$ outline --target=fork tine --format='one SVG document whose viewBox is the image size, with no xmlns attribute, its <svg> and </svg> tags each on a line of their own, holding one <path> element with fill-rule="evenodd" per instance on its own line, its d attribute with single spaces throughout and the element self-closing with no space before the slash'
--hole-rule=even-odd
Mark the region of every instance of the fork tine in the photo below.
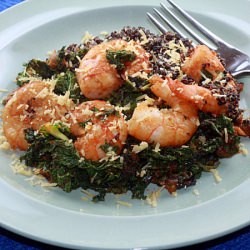
<svg viewBox="0 0 250 250">
<path fill-rule="evenodd" d="M 167 0 L 170 4 L 182 14 L 184 15 L 187 20 L 191 23 L 209 39 L 214 42 L 218 47 L 220 43 L 225 44 L 226 44 L 225 42 L 213 33 L 191 16 L 184 10 L 181 8 L 171 0 Z"/>
<path fill-rule="evenodd" d="M 168 24 L 169 27 L 178 34 L 182 37 L 185 38 L 186 36 L 176 28 L 176 26 L 171 23 L 158 9 L 154 8 L 154 10 L 163 21 Z"/>
<path fill-rule="evenodd" d="M 163 34 L 168 32 L 168 31 L 155 17 L 148 12 L 147 13 L 147 14 L 149 18 L 155 25 L 160 31 L 160 32 L 164 33 Z"/>
<path fill-rule="evenodd" d="M 192 36 L 196 39 L 199 43 L 204 44 L 209 47 L 211 48 L 211 46 L 203 39 L 198 35 L 195 33 L 182 21 L 170 10 L 162 3 L 160 3 L 161 7 L 171 16 Z"/>
</svg>

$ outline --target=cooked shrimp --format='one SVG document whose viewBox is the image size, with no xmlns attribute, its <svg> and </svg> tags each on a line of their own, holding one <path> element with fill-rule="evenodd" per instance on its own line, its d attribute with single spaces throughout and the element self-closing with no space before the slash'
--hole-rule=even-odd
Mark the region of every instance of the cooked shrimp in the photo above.
<svg viewBox="0 0 250 250">
<path fill-rule="evenodd" d="M 172 95 L 172 93 L 167 84 L 173 80 L 169 78 L 164 81 L 160 78 L 155 76 L 150 79 L 150 81 L 153 85 L 151 88 L 152 92 L 165 101 L 167 105 L 171 106 L 171 110 L 167 108 L 159 109 L 155 106 L 151 107 L 148 102 L 143 102 L 138 105 L 134 111 L 132 118 L 128 121 L 128 128 L 129 134 L 142 141 L 146 141 L 150 143 L 159 143 L 162 147 L 171 146 L 179 146 L 185 144 L 192 136 L 196 131 L 199 124 L 197 109 L 193 105 L 186 101 Z"/>
<path fill-rule="evenodd" d="M 119 154 L 127 137 L 127 125 L 123 117 L 121 112 L 116 111 L 114 106 L 111 105 L 104 101 L 96 100 L 82 103 L 71 113 L 71 117 L 70 121 L 71 125 L 71 131 L 77 138 L 74 144 L 76 148 L 80 155 L 89 160 L 97 161 L 107 156 L 107 150 Z M 104 151 L 104 145 L 108 146 Z"/>
<path fill-rule="evenodd" d="M 227 109 L 227 108 L 226 104 L 222 105 L 219 105 L 215 95 L 214 96 L 210 90 L 200 86 L 196 85 L 186 85 L 182 83 L 179 81 L 169 81 L 169 86 L 172 92 L 178 97 L 185 100 L 193 103 L 198 109 L 203 111 L 204 112 L 209 112 L 216 115 L 226 113 Z"/>
<path fill-rule="evenodd" d="M 220 61 L 215 51 L 210 50 L 207 46 L 203 45 L 198 45 L 191 54 L 185 61 L 183 66 L 182 67 L 183 72 L 190 76 L 197 82 L 201 81 L 202 74 L 202 70 L 206 70 L 208 72 L 213 76 L 213 80 L 217 77 L 219 73 L 224 71 L 225 69 L 221 62 Z"/>
<path fill-rule="evenodd" d="M 102 43 L 91 48 L 81 61 L 80 64 L 79 69 L 76 69 L 76 76 L 82 92 L 87 98 L 92 99 L 102 99 L 107 97 L 115 90 L 119 88 L 123 81 L 121 77 L 117 72 L 115 66 L 109 63 L 106 57 L 106 51 L 111 50 L 115 51 L 122 50 L 133 51 L 136 56 L 135 60 L 132 62 L 126 63 L 126 68 L 124 74 L 132 75 L 142 70 L 147 70 L 149 63 L 149 56 L 146 52 L 140 45 L 133 41 L 127 42 L 123 40 L 111 40 L 111 41 Z"/>
<path fill-rule="evenodd" d="M 56 121 L 62 119 L 65 113 L 69 111 L 73 105 L 71 101 L 64 96 L 59 97 L 52 92 L 50 84 L 40 81 L 34 81 L 23 86 L 15 91 L 13 95 L 8 101 L 3 110 L 2 116 L 3 124 L 3 128 L 4 134 L 12 148 L 15 149 L 26 150 L 28 147 L 28 142 L 25 140 L 24 129 L 31 128 L 37 131 L 44 123 Z"/>
</svg>

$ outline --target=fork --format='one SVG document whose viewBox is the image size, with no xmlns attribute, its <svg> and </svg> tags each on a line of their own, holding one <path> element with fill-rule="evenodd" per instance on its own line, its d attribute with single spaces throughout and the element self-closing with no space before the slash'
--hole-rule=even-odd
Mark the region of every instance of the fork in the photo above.
<svg viewBox="0 0 250 250">
<path fill-rule="evenodd" d="M 206 37 L 212 41 L 217 47 L 215 49 L 200 36 L 190 28 L 175 14 L 165 5 L 161 2 L 160 4 L 164 12 L 159 11 L 158 9 L 154 8 L 157 18 L 153 14 L 147 13 L 148 17 L 159 30 L 163 33 L 165 33 L 169 31 L 164 25 L 163 23 L 167 24 L 173 31 L 179 34 L 183 38 L 187 37 L 162 13 L 166 12 L 195 39 L 198 43 L 203 44 L 207 46 L 215 51 L 224 59 L 225 67 L 234 77 L 244 74 L 250 73 L 250 57 L 235 47 L 221 39 L 209 30 L 190 15 L 184 10 L 171 0 L 166 0 L 171 4 L 173 8 L 179 12 L 179 14 L 183 16 L 196 28 Z"/>
</svg>

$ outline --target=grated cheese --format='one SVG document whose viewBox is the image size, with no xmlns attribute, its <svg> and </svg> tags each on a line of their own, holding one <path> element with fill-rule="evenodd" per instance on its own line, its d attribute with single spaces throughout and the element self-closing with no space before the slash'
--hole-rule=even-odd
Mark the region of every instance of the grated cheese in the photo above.
<svg viewBox="0 0 250 250">
<path fill-rule="evenodd" d="M 86 190 L 82 189 L 81 188 L 81 192 L 85 194 L 86 195 L 88 196 L 86 197 L 93 198 L 95 195 Z"/>
<path fill-rule="evenodd" d="M 10 150 L 11 148 L 9 142 L 8 142 L 6 137 L 2 134 L 3 132 L 2 128 L 0 131 L 0 149 L 5 150 Z"/>
<path fill-rule="evenodd" d="M 143 141 L 138 145 L 134 145 L 132 151 L 133 152 L 137 154 L 138 153 L 142 151 L 148 147 L 148 143 L 144 141 Z"/>
<path fill-rule="evenodd" d="M 6 89 L 1 89 L 0 87 L 0 92 L 4 92 L 4 93 L 9 91 Z"/>
<path fill-rule="evenodd" d="M 245 148 L 241 149 L 240 152 L 243 153 L 241 154 L 245 156 L 248 155 L 248 150 Z"/>
<path fill-rule="evenodd" d="M 221 178 L 217 169 L 210 169 L 210 171 L 213 175 L 215 179 L 216 182 L 218 183 L 222 181 L 222 178 Z"/>
<path fill-rule="evenodd" d="M 154 149 L 153 150 L 153 151 L 158 152 L 162 151 L 161 150 L 160 147 L 160 143 L 157 143 Z"/>
<path fill-rule="evenodd" d="M 89 198 L 85 196 L 80 198 L 82 199 L 80 200 L 87 201 L 89 200 Z"/>
<path fill-rule="evenodd" d="M 228 132 L 227 128 L 224 128 L 225 142 L 226 143 L 228 143 Z"/>
<path fill-rule="evenodd" d="M 57 183 L 41 182 L 41 187 L 56 187 L 57 185 Z"/>
<path fill-rule="evenodd" d="M 109 33 L 107 31 L 103 31 L 99 33 L 101 34 L 100 35 L 104 36 L 105 38 Z"/>
<path fill-rule="evenodd" d="M 143 30 L 139 29 L 139 33 L 141 34 L 142 41 L 139 43 L 142 45 L 146 44 L 147 42 L 148 44 L 148 40 L 145 33 L 144 34 Z"/>
<path fill-rule="evenodd" d="M 178 193 L 175 191 L 176 192 L 172 192 L 171 194 L 173 197 L 177 197 Z"/>
<path fill-rule="evenodd" d="M 87 43 L 87 42 L 93 38 L 93 34 L 92 36 L 87 30 L 85 33 L 85 34 L 82 39 L 81 42 L 83 44 Z"/>
<path fill-rule="evenodd" d="M 25 165 L 24 163 L 20 162 L 19 158 L 16 156 L 14 156 L 11 163 L 11 168 L 15 175 L 16 174 L 20 174 L 26 176 L 32 176 L 34 174 L 31 168 Z"/>
<path fill-rule="evenodd" d="M 161 191 L 166 187 L 164 186 L 161 187 L 157 190 L 156 191 L 152 191 L 147 197 L 146 200 L 148 204 L 155 208 L 156 206 L 157 208 L 157 200 L 160 196 L 161 195 Z"/>
<path fill-rule="evenodd" d="M 48 88 L 46 87 L 44 87 L 38 94 L 34 89 L 34 94 L 36 94 L 36 98 L 44 98 L 50 94 L 48 93 L 50 93 Z"/>
<path fill-rule="evenodd" d="M 200 193 L 199 192 L 197 189 L 193 189 L 192 193 L 197 196 L 199 196 Z"/>
<path fill-rule="evenodd" d="M 118 203 L 116 204 L 122 205 L 128 207 L 132 207 L 132 204 L 124 201 L 119 200 L 115 201 Z"/>
<path fill-rule="evenodd" d="M 248 150 L 245 148 L 243 143 L 240 143 L 239 146 L 240 146 L 239 153 L 240 153 L 245 156 L 248 155 Z"/>
</svg>

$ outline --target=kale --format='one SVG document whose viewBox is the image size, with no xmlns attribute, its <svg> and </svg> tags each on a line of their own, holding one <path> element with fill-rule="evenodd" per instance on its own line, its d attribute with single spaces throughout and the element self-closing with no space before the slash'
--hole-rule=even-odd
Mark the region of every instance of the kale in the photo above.
<svg viewBox="0 0 250 250">
<path fill-rule="evenodd" d="M 147 149 L 139 153 L 140 160 L 147 162 L 144 169 L 148 175 L 151 179 L 151 182 L 163 186 L 163 184 L 170 193 L 175 191 L 186 186 L 195 185 L 196 179 L 200 177 L 203 170 L 202 165 L 198 164 L 198 159 L 196 153 L 188 147 L 180 147 L 176 148 L 172 147 L 166 148 L 162 148 L 160 152 L 154 152 L 154 146 L 150 145 Z"/>
<path fill-rule="evenodd" d="M 104 109 L 99 109 L 96 107 L 91 107 L 93 108 L 89 109 L 95 113 L 99 113 L 95 115 L 101 118 L 99 119 L 105 119 L 106 117 L 114 115 L 114 116 L 119 117 L 120 117 L 120 115 L 119 111 L 114 108 Z"/>
<path fill-rule="evenodd" d="M 240 138 L 234 134 L 233 125 L 232 120 L 223 115 L 218 117 L 214 117 L 211 115 L 200 112 L 200 119 L 201 123 L 196 133 L 187 144 L 181 147 L 171 147 L 161 148 L 161 151 L 157 152 L 154 151 L 154 145 L 149 145 L 149 147 L 138 154 L 139 160 L 145 163 L 145 169 L 147 173 L 151 178 L 151 182 L 160 185 L 164 185 L 171 193 L 177 189 L 196 184 L 196 179 L 200 178 L 202 172 L 218 166 L 220 158 L 230 157 L 239 151 L 239 146 Z"/>
<path fill-rule="evenodd" d="M 220 157 L 229 157 L 233 155 L 239 151 L 239 147 L 240 137 L 234 134 L 233 123 L 231 119 L 223 115 L 217 116 L 219 117 L 214 117 L 211 115 L 200 112 L 199 114 L 200 118 L 200 125 L 197 131 L 190 141 L 190 147 L 194 150 L 200 151 L 201 153 L 206 154 L 216 155 Z"/>
<path fill-rule="evenodd" d="M 50 58 L 43 61 L 41 60 L 33 59 L 28 62 L 24 64 L 24 70 L 17 75 L 16 80 L 17 85 L 20 87 L 29 82 L 35 78 L 40 79 L 50 79 L 54 76 L 57 76 L 59 79 L 59 81 L 66 82 L 72 81 L 72 76 L 66 71 L 71 71 L 74 76 L 75 68 L 79 67 L 79 60 L 87 53 L 88 49 L 79 45 L 73 44 L 68 47 L 64 46 L 59 50 L 55 52 L 56 54 L 56 63 L 52 66 L 50 63 Z M 79 89 L 74 87 L 74 92 L 72 95 L 74 100 L 79 97 Z M 65 72 L 66 76 L 64 77 L 59 74 Z M 64 85 L 64 83 L 60 83 L 60 84 Z M 70 84 L 68 82 L 68 88 Z M 61 91 L 60 87 L 58 87 Z"/>
<path fill-rule="evenodd" d="M 44 124 L 40 129 L 40 132 L 44 134 L 45 135 L 51 135 L 58 139 L 60 139 L 66 141 L 70 139 L 74 139 L 74 137 L 70 132 L 69 128 L 67 126 L 60 122 L 60 123 L 53 124 L 53 125 L 48 123 Z"/>
<path fill-rule="evenodd" d="M 119 74 L 123 72 L 123 71 L 126 67 L 126 63 L 134 61 L 136 57 L 135 53 L 133 51 L 123 50 L 119 50 L 115 51 L 111 50 L 107 50 L 106 53 L 106 57 L 110 64 L 115 65 L 116 69 Z"/>
<path fill-rule="evenodd" d="M 59 187 L 68 192 L 76 188 L 91 189 L 98 192 L 92 201 L 101 201 L 105 199 L 106 193 L 121 194 L 131 190 L 132 198 L 141 199 L 145 199 L 145 191 L 150 183 L 165 187 L 171 194 L 178 189 L 190 186 L 195 184 L 197 179 L 201 176 L 203 171 L 207 171 L 218 166 L 220 158 L 229 157 L 239 151 L 239 137 L 234 134 L 233 125 L 232 121 L 223 114 L 217 117 L 199 112 L 200 124 L 196 133 L 186 145 L 179 147 L 163 147 L 159 150 L 155 150 L 155 145 L 151 144 L 145 149 L 138 153 L 133 153 L 133 145 L 137 145 L 141 142 L 130 136 L 128 136 L 124 149 L 118 158 L 111 160 L 93 161 L 81 158 L 74 146 L 74 142 L 75 138 L 71 135 L 68 128 L 61 124 L 43 126 L 38 133 L 29 128 L 25 130 L 26 139 L 30 145 L 27 151 L 21 158 L 28 166 L 39 168 L 46 178 L 50 181 L 57 183 Z M 108 143 L 100 146 L 106 152 L 112 151 L 118 150 Z"/>
<path fill-rule="evenodd" d="M 107 109 L 100 111 L 102 112 L 102 116 L 105 117 L 112 116 L 113 115 L 117 117 L 120 117 L 120 115 L 119 111 L 114 108 L 110 109 L 105 110 Z"/>
<path fill-rule="evenodd" d="M 55 129 L 59 134 L 66 129 L 59 126 L 52 128 L 43 127 L 38 133 L 31 129 L 25 129 L 25 135 L 27 140 L 30 145 L 27 151 L 20 158 L 20 160 L 25 162 L 26 165 L 40 169 L 40 171 L 49 181 L 57 183 L 57 185 L 65 191 L 69 192 L 80 187 L 84 189 L 91 189 L 99 193 L 93 199 L 93 201 L 103 200 L 106 193 L 110 192 L 119 194 L 127 192 L 133 185 L 131 179 L 131 175 L 126 174 L 123 162 L 122 164 L 119 158 L 113 161 L 103 161 L 101 162 L 82 159 L 76 150 L 73 143 L 69 140 L 61 139 L 61 136 L 55 136 Z M 136 177 L 132 180 L 138 185 L 138 181 L 135 181 Z M 139 193 L 133 196 L 139 197 Z"/>
<path fill-rule="evenodd" d="M 83 58 L 86 53 L 88 52 L 88 48 L 84 47 L 83 46 L 83 45 L 72 44 L 68 46 L 63 46 L 63 47 L 55 53 L 57 54 L 56 57 L 57 61 L 56 62 L 56 68 L 55 68 L 57 72 L 63 72 L 66 70 L 70 70 L 74 73 L 74 69 L 79 67 L 79 59 Z"/>
<path fill-rule="evenodd" d="M 126 115 L 127 119 L 130 119 L 133 113 L 133 112 L 137 105 L 138 100 L 137 99 L 141 96 L 145 94 L 151 95 L 147 90 L 141 89 L 145 86 L 148 85 L 148 81 L 144 79 L 137 77 L 135 78 L 130 78 L 131 81 L 125 81 L 119 89 L 111 93 L 110 98 L 109 96 L 108 101 L 113 105 L 122 107 L 126 107 L 128 108 L 122 112 Z"/>
<path fill-rule="evenodd" d="M 116 154 L 118 152 L 119 148 L 118 146 L 110 144 L 110 143 L 105 142 L 105 144 L 101 145 L 100 148 L 106 153 L 110 152 L 111 151 L 115 152 Z"/>
<path fill-rule="evenodd" d="M 30 129 L 26 129 L 25 134 L 27 139 L 30 144 L 30 146 L 26 152 L 20 158 L 20 160 L 25 162 L 26 165 L 40 169 L 42 174 L 43 172 L 49 181 L 57 183 L 57 185 L 65 191 L 69 192 L 80 187 L 82 182 L 88 182 L 85 173 L 78 168 L 80 160 L 80 156 L 75 149 L 73 144 L 68 141 L 59 139 L 48 133 L 42 132 L 36 133 Z"/>
<path fill-rule="evenodd" d="M 78 83 L 77 82 L 76 77 L 74 73 L 68 70 L 64 73 L 58 74 L 55 80 L 56 82 L 54 90 L 55 94 L 60 95 L 64 95 L 68 90 L 69 92 L 69 96 L 75 103 L 84 101 L 86 99 L 82 94 Z"/>
<path fill-rule="evenodd" d="M 53 69 L 50 68 L 48 64 L 44 61 L 33 59 L 23 65 L 25 66 L 24 70 L 18 74 L 16 78 L 16 82 L 19 87 L 23 86 L 25 84 L 30 82 L 30 79 L 35 78 L 47 79 L 53 77 L 51 76 L 55 73 Z"/>
</svg>

